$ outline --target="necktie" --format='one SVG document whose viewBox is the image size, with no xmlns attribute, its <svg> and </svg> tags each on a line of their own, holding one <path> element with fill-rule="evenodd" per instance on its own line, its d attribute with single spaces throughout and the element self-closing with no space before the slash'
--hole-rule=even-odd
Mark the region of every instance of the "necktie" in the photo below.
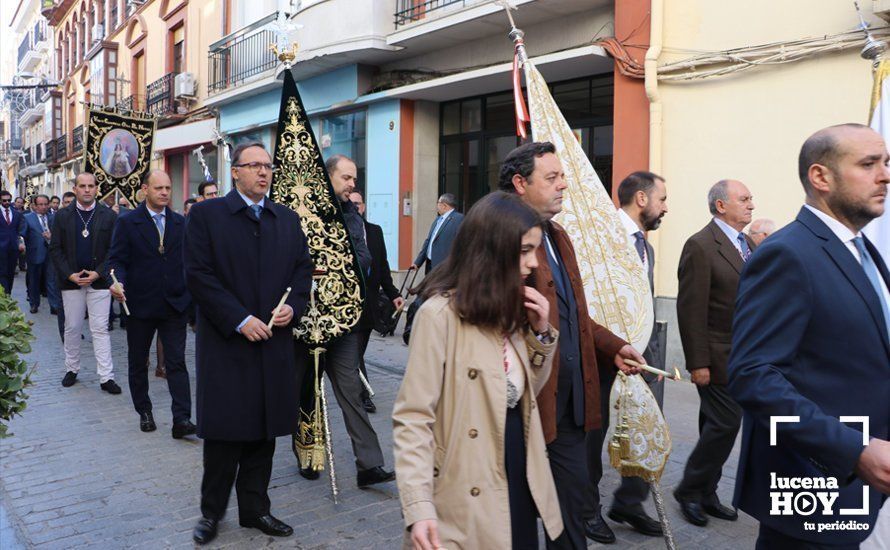
<svg viewBox="0 0 890 550">
<path fill-rule="evenodd" d="M 157 227 L 161 241 L 163 241 L 164 230 L 165 230 L 163 215 L 161 214 L 155 214 L 151 217 L 153 217 L 155 224 Z"/>
<path fill-rule="evenodd" d="M 9 226 L 11 224 L 10 211 L 9 207 L 8 206 L 5 210 L 5 214 L 6 222 Z"/>
<path fill-rule="evenodd" d="M 751 254 L 751 250 L 743 233 L 740 232 L 737 237 L 739 244 L 743 261 L 747 262 Z"/>
<path fill-rule="evenodd" d="M 263 207 L 258 204 L 253 204 L 249 206 L 252 210 L 257 220 L 260 220 Z"/>
<path fill-rule="evenodd" d="M 48 229 L 45 216 L 41 215 L 39 218 L 41 225 L 42 229 L 45 233 Z"/>
<path fill-rule="evenodd" d="M 634 244 L 642 262 L 645 263 L 646 249 L 645 244 L 645 240 L 642 232 L 640 231 L 634 233 L 635 241 Z"/>
<path fill-rule="evenodd" d="M 871 256 L 865 246 L 862 236 L 853 238 L 853 242 L 860 255 L 862 268 L 877 294 L 882 308 L 885 325 L 888 331 L 888 336 L 890 336 L 890 307 L 886 301 L 878 270 Z"/>
</svg>

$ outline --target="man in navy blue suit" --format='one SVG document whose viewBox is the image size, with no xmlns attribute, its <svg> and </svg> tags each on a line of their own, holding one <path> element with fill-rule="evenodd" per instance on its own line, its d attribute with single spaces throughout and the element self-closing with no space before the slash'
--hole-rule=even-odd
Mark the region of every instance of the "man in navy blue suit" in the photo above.
<svg viewBox="0 0 890 550">
<path fill-rule="evenodd" d="M 42 288 L 54 286 L 48 279 L 48 274 L 54 278 L 54 274 L 47 269 L 49 256 L 48 251 L 51 236 L 50 227 L 52 223 L 52 215 L 47 213 L 49 202 L 48 196 L 42 194 L 36 196 L 32 203 L 32 211 L 24 214 L 25 226 L 25 232 L 24 236 L 27 253 L 27 291 L 31 314 L 37 313 L 40 304 Z"/>
<path fill-rule="evenodd" d="M 148 388 L 147 364 L 152 340 L 156 331 L 165 352 L 166 377 L 172 400 L 172 436 L 178 440 L 197 431 L 191 420 L 190 384 L 185 362 L 186 327 L 191 296 L 186 286 L 183 259 L 185 228 L 184 218 L 168 207 L 172 188 L 170 177 L 161 170 L 151 170 L 141 185 L 146 199 L 136 208 L 121 215 L 116 222 L 108 260 L 120 284 L 110 288 L 113 298 L 128 305 L 130 313 L 127 329 L 129 386 L 134 406 L 140 417 L 140 431 L 149 432 L 156 430 Z"/>
<path fill-rule="evenodd" d="M 7 294 L 11 294 L 19 254 L 26 249 L 20 237 L 24 237 L 25 225 L 23 214 L 11 205 L 12 199 L 10 192 L 3 189 L 0 193 L 0 284 Z"/>
<path fill-rule="evenodd" d="M 873 245 L 859 231 L 883 213 L 889 178 L 887 146 L 879 134 L 863 125 L 847 124 L 825 128 L 806 139 L 799 156 L 799 173 L 807 199 L 796 220 L 763 242 L 747 264 L 740 281 L 729 365 L 729 390 L 744 410 L 743 438 L 734 504 L 761 522 L 757 548 L 857 548 L 874 524 L 883 500 L 890 494 L 890 310 L 890 274 Z"/>
</svg>

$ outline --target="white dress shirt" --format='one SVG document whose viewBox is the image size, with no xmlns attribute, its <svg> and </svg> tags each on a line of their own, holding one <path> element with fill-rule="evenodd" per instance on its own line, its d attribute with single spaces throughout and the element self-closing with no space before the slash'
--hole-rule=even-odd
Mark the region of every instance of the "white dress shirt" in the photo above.
<svg viewBox="0 0 890 550">
<path fill-rule="evenodd" d="M 618 216 L 624 228 L 628 238 L 629 243 L 634 251 L 636 251 L 636 239 L 635 234 L 642 231 L 634 220 L 620 207 L 618 210 Z M 649 266 L 648 249 L 644 248 L 643 266 L 647 273 Z"/>
</svg>

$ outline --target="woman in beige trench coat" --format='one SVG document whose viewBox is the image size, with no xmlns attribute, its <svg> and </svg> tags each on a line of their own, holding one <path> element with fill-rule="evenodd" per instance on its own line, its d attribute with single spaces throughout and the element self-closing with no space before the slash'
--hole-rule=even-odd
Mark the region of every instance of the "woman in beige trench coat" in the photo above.
<svg viewBox="0 0 890 550">
<path fill-rule="evenodd" d="M 405 547 L 421 550 L 496 549 L 538 548 L 537 516 L 542 518 L 547 536 L 554 540 L 564 529 L 534 397 L 548 378 L 558 332 L 548 324 L 549 302 L 535 290 L 523 284 L 537 265 L 535 252 L 542 239 L 539 216 L 516 196 L 497 191 L 478 201 L 465 218 L 448 259 L 428 276 L 419 290 L 425 300 L 414 322 L 408 365 L 393 411 L 396 475 L 406 527 Z"/>
</svg>

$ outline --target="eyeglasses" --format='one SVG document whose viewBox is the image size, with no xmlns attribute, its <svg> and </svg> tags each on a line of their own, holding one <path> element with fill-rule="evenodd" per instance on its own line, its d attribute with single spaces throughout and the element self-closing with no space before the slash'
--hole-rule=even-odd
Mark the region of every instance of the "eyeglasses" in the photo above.
<svg viewBox="0 0 890 550">
<path fill-rule="evenodd" d="M 11 199 L 0 199 L 0 203 L 7 203 L 11 202 Z"/>
<path fill-rule="evenodd" d="M 273 173 L 277 170 L 277 166 L 273 164 L 254 162 L 247 163 L 237 164 L 233 167 L 242 168 L 249 168 L 252 172 L 257 173 L 259 172 L 261 168 Z"/>
</svg>

